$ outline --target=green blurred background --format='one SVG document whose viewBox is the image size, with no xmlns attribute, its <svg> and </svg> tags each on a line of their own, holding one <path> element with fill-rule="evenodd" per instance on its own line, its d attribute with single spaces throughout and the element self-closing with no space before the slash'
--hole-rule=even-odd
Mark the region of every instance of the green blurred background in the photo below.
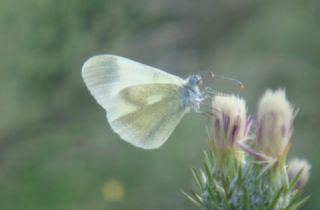
<svg viewBox="0 0 320 210">
<path fill-rule="evenodd" d="M 87 90 L 80 76 L 80 69 L 85 60 L 94 55 L 104 53 L 118 54 L 165 70 L 183 77 L 201 70 L 209 69 L 218 74 L 239 79 L 245 83 L 246 88 L 242 93 L 234 83 L 215 80 L 212 85 L 219 91 L 239 94 L 247 100 L 249 111 L 253 116 L 259 96 L 268 88 L 285 87 L 289 98 L 300 110 L 295 122 L 295 129 L 290 157 L 304 157 L 313 165 L 311 178 L 304 192 L 313 195 L 303 209 L 318 209 L 320 188 L 319 142 L 320 108 L 319 103 L 320 81 L 320 4 L 318 0 L 291 0 L 271 1 L 249 0 L 203 0 L 195 1 L 173 0 L 154 1 L 146 0 L 94 0 L 88 1 L 64 0 L 0 0 L 0 210 L 7 210 L 51 210 L 123 209 L 127 210 L 196 209 L 179 191 L 193 188 L 190 167 L 200 167 L 202 152 L 207 146 L 205 128 L 208 124 L 204 117 L 193 113 L 186 116 L 165 145 L 156 151 L 145 151 L 134 147 L 120 140 L 107 124 L 104 111 L 98 106 Z"/>
</svg>

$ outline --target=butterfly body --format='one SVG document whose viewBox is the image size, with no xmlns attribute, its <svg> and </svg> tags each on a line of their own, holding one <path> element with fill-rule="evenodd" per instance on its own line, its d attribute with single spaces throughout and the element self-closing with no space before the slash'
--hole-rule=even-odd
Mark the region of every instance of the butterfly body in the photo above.
<svg viewBox="0 0 320 210">
<path fill-rule="evenodd" d="M 205 91 L 201 91 L 200 87 L 202 82 L 202 79 L 200 75 L 191 75 L 184 81 L 186 81 L 185 85 L 181 87 L 183 105 L 188 108 L 191 108 L 196 111 L 199 111 L 201 102 L 204 100 L 205 96 Z"/>
<path fill-rule="evenodd" d="M 146 149 L 154 149 L 160 147 L 168 138 L 182 118 L 191 109 L 198 111 L 206 93 L 200 89 L 202 78 L 198 75 L 191 75 L 186 80 L 152 67 L 119 56 L 111 55 L 99 55 L 91 58 L 84 63 L 82 70 L 82 77 L 87 87 L 96 100 L 106 111 L 108 121 L 114 131 L 124 140 L 138 147 Z"/>
</svg>

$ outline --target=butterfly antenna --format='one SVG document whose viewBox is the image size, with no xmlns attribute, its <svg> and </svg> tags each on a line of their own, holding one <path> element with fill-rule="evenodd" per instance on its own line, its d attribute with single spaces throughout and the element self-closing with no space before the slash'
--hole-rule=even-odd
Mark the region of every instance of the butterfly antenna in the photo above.
<svg viewBox="0 0 320 210">
<path fill-rule="evenodd" d="M 241 90 L 245 89 L 244 88 L 244 84 L 240 81 L 236 79 L 222 76 L 218 75 L 215 75 L 213 72 L 209 71 L 208 70 L 209 76 L 213 79 L 215 77 L 221 79 L 227 80 L 235 82 L 239 85 Z"/>
</svg>

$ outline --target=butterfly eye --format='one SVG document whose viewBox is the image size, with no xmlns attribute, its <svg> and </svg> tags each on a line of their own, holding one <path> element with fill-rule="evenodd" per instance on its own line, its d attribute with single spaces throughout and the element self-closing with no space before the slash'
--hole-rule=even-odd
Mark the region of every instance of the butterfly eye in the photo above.
<svg viewBox="0 0 320 210">
<path fill-rule="evenodd" d="M 200 87 L 204 86 L 203 85 L 203 83 L 202 79 L 200 79 L 197 81 L 197 85 Z"/>
</svg>

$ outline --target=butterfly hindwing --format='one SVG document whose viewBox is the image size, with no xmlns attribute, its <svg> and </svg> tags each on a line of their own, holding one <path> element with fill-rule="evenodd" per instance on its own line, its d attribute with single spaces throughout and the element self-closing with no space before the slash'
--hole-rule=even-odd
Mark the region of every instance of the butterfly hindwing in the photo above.
<svg viewBox="0 0 320 210">
<path fill-rule="evenodd" d="M 139 85 L 127 88 L 119 93 L 115 98 L 115 106 L 110 108 L 110 112 L 107 113 L 108 120 L 112 128 L 125 140 L 139 147 L 150 149 L 156 148 L 162 145 L 169 136 L 180 121 L 187 110 L 182 105 L 178 87 L 174 85 L 158 84 L 150 84 L 148 85 Z"/>
</svg>

